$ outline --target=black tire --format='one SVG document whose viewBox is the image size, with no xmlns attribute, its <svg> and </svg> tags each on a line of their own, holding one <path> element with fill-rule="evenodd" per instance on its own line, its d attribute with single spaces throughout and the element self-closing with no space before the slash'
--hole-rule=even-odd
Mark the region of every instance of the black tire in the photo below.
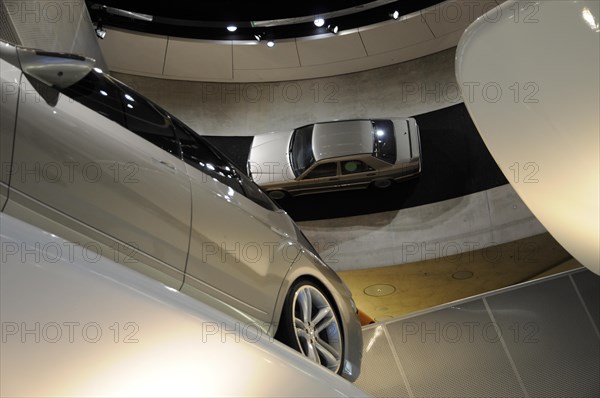
<svg viewBox="0 0 600 398">
<path fill-rule="evenodd" d="M 389 179 L 378 179 L 380 180 L 376 180 L 372 181 L 371 186 L 378 189 L 382 189 L 390 187 L 392 185 L 393 181 Z"/>
<path fill-rule="evenodd" d="M 271 191 L 268 191 L 268 194 L 271 199 L 276 200 L 281 200 L 287 197 L 288 195 L 286 191 L 280 190 L 275 190 Z"/>
<path fill-rule="evenodd" d="M 300 352 L 311 360 L 329 369 L 335 373 L 342 374 L 344 357 L 343 352 L 344 345 L 343 334 L 340 317 L 334 302 L 323 288 L 310 280 L 301 280 L 295 282 L 291 287 L 287 295 L 276 335 L 276 339 Z M 307 308 L 307 317 L 303 317 Z"/>
</svg>

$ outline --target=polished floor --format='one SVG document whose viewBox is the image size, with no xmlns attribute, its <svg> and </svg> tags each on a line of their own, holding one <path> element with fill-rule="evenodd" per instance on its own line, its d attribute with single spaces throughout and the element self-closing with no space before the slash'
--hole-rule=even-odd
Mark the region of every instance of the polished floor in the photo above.
<svg viewBox="0 0 600 398">
<path fill-rule="evenodd" d="M 349 287 L 365 321 L 382 321 L 450 302 L 563 271 L 582 267 L 579 263 L 547 233 L 543 233 L 523 239 L 483 249 L 440 258 L 405 264 L 341 272 L 339 274 Z"/>
</svg>

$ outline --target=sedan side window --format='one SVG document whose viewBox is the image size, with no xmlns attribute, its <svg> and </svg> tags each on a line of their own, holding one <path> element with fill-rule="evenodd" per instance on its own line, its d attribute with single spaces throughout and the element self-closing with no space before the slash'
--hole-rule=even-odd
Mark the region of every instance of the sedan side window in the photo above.
<svg viewBox="0 0 600 398">
<path fill-rule="evenodd" d="M 107 118 L 125 127 L 124 115 L 121 102 L 119 98 L 119 90 L 101 74 L 95 71 L 91 71 L 82 79 L 76 83 L 62 90 L 63 93 L 72 99 L 93 110 Z"/>
<path fill-rule="evenodd" d="M 327 177 L 333 177 L 337 175 L 337 163 L 335 162 L 320 164 L 310 171 L 304 179 L 311 179 Z"/>
<path fill-rule="evenodd" d="M 342 175 L 347 175 L 365 172 L 374 171 L 374 169 L 362 161 L 360 160 L 351 160 L 347 161 L 342 161 L 341 164 Z"/>
<path fill-rule="evenodd" d="M 245 196 L 251 200 L 264 208 L 268 210 L 276 210 L 280 207 L 274 203 L 266 193 L 259 188 L 259 186 L 242 173 L 238 173 L 242 182 L 242 186 L 245 192 Z"/>
<path fill-rule="evenodd" d="M 374 144 L 373 155 L 378 158 L 392 164 L 396 163 L 396 143 L 394 126 L 392 120 L 372 120 L 374 135 Z"/>
<path fill-rule="evenodd" d="M 121 88 L 120 97 L 125 113 L 125 124 L 128 129 L 171 154 L 179 158 L 180 154 L 179 144 L 175 136 L 170 119 L 164 112 L 152 103 L 123 84 L 117 84 Z"/>
<path fill-rule="evenodd" d="M 192 130 L 177 119 L 172 118 L 174 127 L 181 144 L 183 159 L 189 164 L 232 188 L 237 192 L 243 195 L 263 207 L 269 210 L 275 210 L 279 208 L 257 185 L 241 172 L 234 167 L 231 163 L 214 148 L 207 143 Z"/>
<path fill-rule="evenodd" d="M 181 144 L 183 159 L 185 162 L 206 174 L 216 179 L 222 183 L 232 188 L 237 192 L 243 194 L 243 192 L 238 175 L 232 165 L 217 152 L 210 147 L 206 142 L 188 127 L 176 119 L 172 118 L 173 125 L 175 129 L 176 135 Z"/>
</svg>

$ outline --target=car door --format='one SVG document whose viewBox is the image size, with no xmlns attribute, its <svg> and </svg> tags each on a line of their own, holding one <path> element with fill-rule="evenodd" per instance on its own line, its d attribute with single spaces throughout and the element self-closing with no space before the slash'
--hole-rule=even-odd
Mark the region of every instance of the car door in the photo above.
<svg viewBox="0 0 600 398">
<path fill-rule="evenodd" d="M 174 288 L 182 285 L 188 246 L 191 215 L 191 197 L 189 180 L 183 161 L 177 158 L 181 152 L 168 118 L 157 110 L 151 103 L 132 91 L 118 86 L 99 71 L 92 71 L 82 80 L 60 93 L 45 92 L 46 98 L 55 98 L 49 102 L 39 94 L 40 84 L 30 77 L 23 79 L 15 139 L 14 150 L 14 164 L 18 169 L 11 182 L 12 198 L 22 206 L 32 206 L 36 203 L 42 203 L 36 208 L 45 216 L 67 224 L 77 232 L 102 239 L 117 252 L 126 252 L 126 264 L 163 281 Z"/>
<path fill-rule="evenodd" d="M 3 208 L 8 196 L 8 186 L 11 172 L 12 162 L 12 150 L 13 146 L 14 130 L 19 93 L 19 87 L 21 76 L 21 70 L 0 58 L 1 86 L 0 117 L 0 210 Z"/>
<path fill-rule="evenodd" d="M 354 188 L 360 186 L 367 186 L 372 180 L 372 179 L 377 177 L 378 173 L 375 169 L 362 160 L 354 158 L 356 159 L 348 159 L 340 161 L 340 168 L 339 189 L 350 188 Z"/>
<path fill-rule="evenodd" d="M 316 163 L 308 169 L 303 174 L 298 180 L 295 186 L 289 188 L 289 191 L 306 192 L 317 192 L 323 190 L 337 189 L 340 179 L 339 166 L 339 162 L 335 161 L 322 161 Z"/>
<path fill-rule="evenodd" d="M 181 123 L 175 121 L 191 181 L 192 197 L 192 225 L 189 255 L 183 292 L 206 301 L 233 316 L 267 329 L 272 318 L 276 299 L 284 277 L 299 253 L 299 249 L 295 245 L 296 238 L 292 220 L 272 202 L 255 184 L 245 177 L 218 151 Z"/>
</svg>

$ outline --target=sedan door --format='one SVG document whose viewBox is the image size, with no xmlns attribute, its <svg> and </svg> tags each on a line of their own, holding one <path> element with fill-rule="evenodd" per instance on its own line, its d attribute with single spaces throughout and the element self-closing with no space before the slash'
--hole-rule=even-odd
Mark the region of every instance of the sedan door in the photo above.
<svg viewBox="0 0 600 398">
<path fill-rule="evenodd" d="M 299 253 L 293 223 L 285 213 L 277 208 L 261 190 L 254 192 L 249 189 L 257 186 L 245 177 L 220 153 L 184 125 L 175 121 L 191 181 L 192 195 L 192 225 L 189 255 L 185 283 L 182 291 L 203 300 L 237 318 L 260 327 L 266 331 L 272 318 L 276 300 L 284 277 Z M 244 181 L 252 186 L 245 187 Z"/>
<path fill-rule="evenodd" d="M 93 241 L 102 241 L 117 253 L 125 254 L 125 263 L 176 288 L 181 286 L 188 248 L 191 212 L 190 182 L 183 162 L 177 158 L 181 152 L 168 118 L 141 96 L 117 85 L 101 73 L 94 70 L 79 82 L 59 93 L 30 77 L 23 79 L 15 139 L 11 193 L 7 211 L 19 212 L 20 207 L 35 208 L 38 213 L 91 239 L 78 243 L 94 245 Z M 11 200 L 16 201 L 16 205 L 11 206 Z"/>
<path fill-rule="evenodd" d="M 13 140 L 19 94 L 19 87 L 21 76 L 21 70 L 5 61 L 0 58 L 1 86 L 0 117 L 0 209 L 1 211 L 8 197 L 8 188 L 11 172 Z"/>
<path fill-rule="evenodd" d="M 377 177 L 378 173 L 376 170 L 364 161 L 360 159 L 348 159 L 340 161 L 340 168 L 341 172 L 339 184 L 339 189 L 350 189 L 363 186 L 365 187 L 369 185 L 372 180 Z"/>
<path fill-rule="evenodd" d="M 339 166 L 339 162 L 335 161 L 323 161 L 315 164 L 304 173 L 293 186 L 288 187 L 289 192 L 294 192 L 298 194 L 303 193 L 316 192 L 335 189 L 339 186 L 340 179 Z"/>
</svg>

